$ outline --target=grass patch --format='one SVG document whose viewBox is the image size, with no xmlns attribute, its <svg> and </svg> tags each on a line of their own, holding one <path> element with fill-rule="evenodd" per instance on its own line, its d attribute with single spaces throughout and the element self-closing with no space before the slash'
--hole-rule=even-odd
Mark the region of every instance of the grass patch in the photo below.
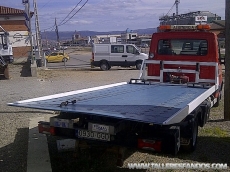
<svg viewBox="0 0 230 172">
<path fill-rule="evenodd" d="M 221 127 L 214 127 L 210 128 L 204 128 L 200 129 L 200 131 L 201 135 L 205 136 L 220 137 L 228 137 L 230 136 L 228 132 L 228 131 L 225 130 L 220 128 Z"/>
</svg>

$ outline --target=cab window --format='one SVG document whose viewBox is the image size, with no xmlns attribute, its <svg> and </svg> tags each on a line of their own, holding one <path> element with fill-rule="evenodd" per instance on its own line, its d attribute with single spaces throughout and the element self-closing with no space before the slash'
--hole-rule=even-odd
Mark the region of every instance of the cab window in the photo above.
<svg viewBox="0 0 230 172">
<path fill-rule="evenodd" d="M 158 54 L 163 55 L 186 55 L 199 56 L 203 56 L 207 55 L 208 49 L 208 47 L 207 40 L 199 39 L 165 39 L 163 40 L 159 40 L 158 45 Z"/>
<path fill-rule="evenodd" d="M 128 53 L 135 54 L 136 52 L 136 48 L 131 45 L 127 45 L 126 48 L 126 52 Z"/>
<path fill-rule="evenodd" d="M 124 53 L 124 46 L 122 45 L 111 45 L 111 53 Z"/>
</svg>

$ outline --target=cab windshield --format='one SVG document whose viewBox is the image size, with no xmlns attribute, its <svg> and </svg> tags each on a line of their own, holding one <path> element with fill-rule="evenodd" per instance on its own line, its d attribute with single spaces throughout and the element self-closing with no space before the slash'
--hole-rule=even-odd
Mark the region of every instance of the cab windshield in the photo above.
<svg viewBox="0 0 230 172">
<path fill-rule="evenodd" d="M 208 49 L 207 40 L 199 39 L 163 39 L 158 41 L 158 54 L 161 55 L 182 55 L 199 56 L 203 56 L 207 55 Z"/>
</svg>

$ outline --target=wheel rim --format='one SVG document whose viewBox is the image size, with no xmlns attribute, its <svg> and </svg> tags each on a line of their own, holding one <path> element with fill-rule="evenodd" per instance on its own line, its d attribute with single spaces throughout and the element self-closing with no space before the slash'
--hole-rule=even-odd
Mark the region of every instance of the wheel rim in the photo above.
<svg viewBox="0 0 230 172">
<path fill-rule="evenodd" d="M 101 69 L 104 70 L 108 70 L 108 64 L 107 66 L 104 62 L 102 65 L 101 63 Z"/>
</svg>

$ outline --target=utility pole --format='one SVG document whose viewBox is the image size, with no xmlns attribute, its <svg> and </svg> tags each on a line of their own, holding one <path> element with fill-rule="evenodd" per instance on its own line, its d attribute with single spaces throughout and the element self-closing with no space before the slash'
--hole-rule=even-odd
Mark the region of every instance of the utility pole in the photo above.
<svg viewBox="0 0 230 172">
<path fill-rule="evenodd" d="M 33 0 L 34 9 L 35 17 L 35 22 L 36 34 L 36 38 L 38 53 L 38 60 L 41 60 L 41 41 L 40 36 L 39 23 L 38 19 L 37 6 L 36 0 Z M 41 67 L 40 65 L 39 67 Z"/>
<path fill-rule="evenodd" d="M 230 2 L 229 0 L 225 0 L 225 35 L 225 78 L 224 95 L 224 119 L 226 120 L 230 120 L 230 9 Z"/>
<path fill-rule="evenodd" d="M 25 6 L 26 25 L 28 29 L 29 39 L 30 37 L 31 50 L 30 59 L 31 57 L 31 61 L 32 65 L 34 63 L 33 50 L 32 30 L 31 23 L 31 19 L 30 8 L 30 4 L 29 0 L 22 0 L 22 2 Z"/>
<path fill-rule="evenodd" d="M 58 48 L 60 48 L 60 44 L 59 35 L 58 28 L 56 20 L 56 17 L 55 20 L 55 27 L 56 25 L 55 30 L 57 36 L 57 40 Z"/>
<path fill-rule="evenodd" d="M 178 11 L 178 6 L 180 2 L 180 0 L 175 0 L 176 8 L 176 15 L 177 17 L 179 12 Z"/>
</svg>

